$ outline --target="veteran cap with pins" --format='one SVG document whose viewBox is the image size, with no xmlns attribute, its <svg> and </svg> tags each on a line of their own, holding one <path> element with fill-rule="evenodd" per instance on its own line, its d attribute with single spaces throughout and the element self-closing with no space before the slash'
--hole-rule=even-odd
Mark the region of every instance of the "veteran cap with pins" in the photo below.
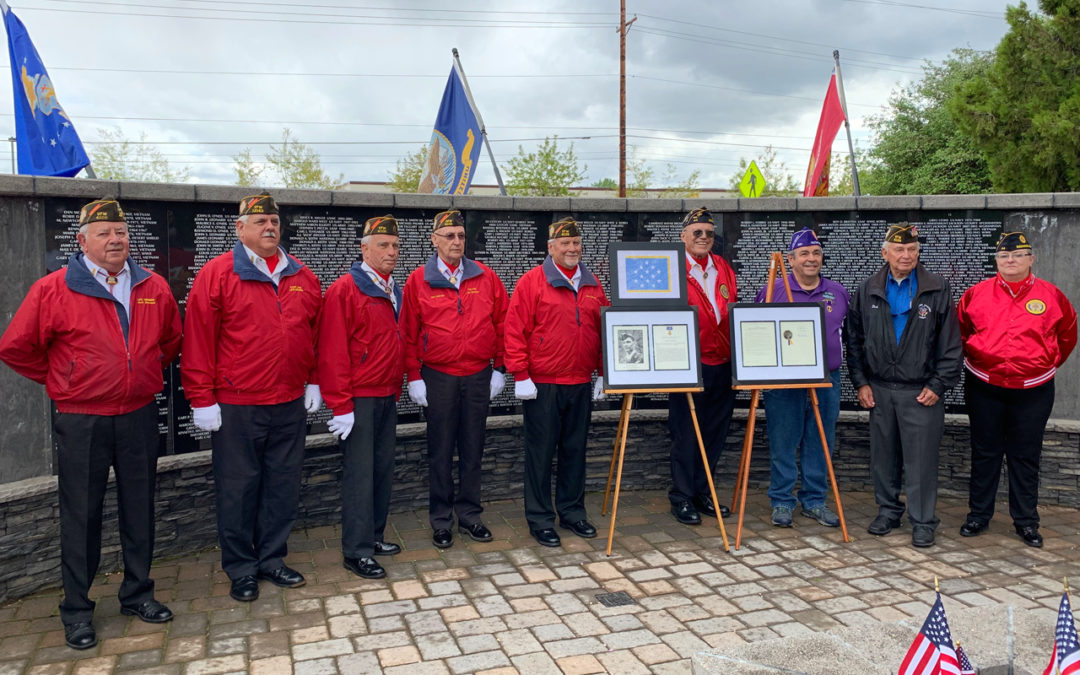
<svg viewBox="0 0 1080 675">
<path fill-rule="evenodd" d="M 258 194 L 245 197 L 240 201 L 239 212 L 240 216 L 259 214 L 279 214 L 278 206 L 273 198 L 269 193 L 264 191 Z"/>
<path fill-rule="evenodd" d="M 120 205 L 116 200 L 109 197 L 107 197 L 93 201 L 83 206 L 80 210 L 78 222 L 79 226 L 93 222 L 126 222 L 126 217 Z"/>
<path fill-rule="evenodd" d="M 549 240 L 553 239 L 569 237 L 581 237 L 581 231 L 578 222 L 571 217 L 565 217 L 552 223 L 549 227 Z"/>
<path fill-rule="evenodd" d="M 885 236 L 885 242 L 901 244 L 918 243 L 918 230 L 916 226 L 907 222 L 901 222 L 890 225 Z"/>
<path fill-rule="evenodd" d="M 793 233 L 789 243 L 789 252 L 794 251 L 799 248 L 811 246 L 822 246 L 814 231 L 811 228 L 807 227 Z"/>
<path fill-rule="evenodd" d="M 433 223 L 433 231 L 437 231 L 444 227 L 452 227 L 459 226 L 464 227 L 464 222 L 462 214 L 457 210 L 449 210 L 438 213 L 434 216 Z"/>
<path fill-rule="evenodd" d="M 1007 232 L 1002 234 L 996 246 L 996 252 L 1032 249 L 1032 247 L 1028 239 L 1024 233 L 1020 232 Z"/>
<path fill-rule="evenodd" d="M 698 223 L 702 223 L 715 224 L 714 219 L 710 211 L 704 207 L 699 207 L 688 212 L 684 218 L 682 224 L 685 227 Z"/>
<path fill-rule="evenodd" d="M 399 232 L 398 224 L 394 216 L 388 214 L 384 216 L 368 219 L 365 223 L 362 236 L 365 237 L 378 234 L 398 236 Z"/>
</svg>

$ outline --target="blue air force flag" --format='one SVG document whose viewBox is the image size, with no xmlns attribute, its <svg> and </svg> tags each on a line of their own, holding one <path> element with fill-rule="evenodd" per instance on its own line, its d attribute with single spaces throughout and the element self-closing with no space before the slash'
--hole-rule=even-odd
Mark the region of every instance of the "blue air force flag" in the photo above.
<svg viewBox="0 0 1080 675">
<path fill-rule="evenodd" d="M 90 163 L 79 137 L 59 102 L 48 74 L 22 22 L 17 18 L 4 1 L 0 0 L 0 4 L 8 37 L 15 110 L 18 168 L 20 174 L 55 176 L 73 176 Z"/>
<path fill-rule="evenodd" d="M 467 193 L 473 177 L 483 141 L 479 121 L 471 106 L 456 68 L 452 68 L 446 85 L 429 146 L 427 160 L 418 189 L 419 193 L 452 194 L 459 195 Z"/>
</svg>

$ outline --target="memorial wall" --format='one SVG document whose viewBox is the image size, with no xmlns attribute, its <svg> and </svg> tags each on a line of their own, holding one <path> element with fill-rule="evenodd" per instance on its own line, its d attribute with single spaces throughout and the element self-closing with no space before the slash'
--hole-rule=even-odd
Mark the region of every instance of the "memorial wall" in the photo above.
<svg viewBox="0 0 1080 675">
<path fill-rule="evenodd" d="M 817 230 L 825 248 L 825 273 L 851 290 L 881 266 L 880 246 L 887 224 L 904 220 L 919 224 L 923 263 L 950 280 L 955 300 L 968 287 L 993 273 L 993 246 L 1003 229 L 1029 229 L 1039 256 L 1035 271 L 1061 285 L 1076 303 L 1075 243 L 1080 239 L 1080 199 L 1075 195 L 1030 195 L 930 197 L 721 200 L 626 200 L 456 197 L 347 193 L 285 190 L 274 191 L 282 211 L 284 248 L 311 267 L 325 288 L 358 258 L 364 220 L 391 212 L 401 225 L 401 254 L 394 276 L 400 284 L 433 253 L 429 237 L 432 216 L 453 203 L 465 215 L 468 256 L 492 266 L 512 294 L 515 280 L 546 257 L 547 225 L 555 218 L 570 214 L 583 223 L 584 260 L 608 289 L 608 242 L 676 241 L 686 209 L 704 205 L 713 209 L 718 235 L 714 250 L 731 262 L 737 274 L 739 300 L 750 300 L 766 281 L 770 251 L 785 250 L 791 232 L 806 226 Z M 117 193 L 128 216 L 132 255 L 139 263 L 167 277 L 181 309 L 196 272 L 206 261 L 232 248 L 237 200 L 251 190 L 206 186 L 158 186 L 40 178 L 31 185 L 0 179 L 0 194 L 12 213 L 29 205 L 30 217 L 0 222 L 0 227 L 36 228 L 45 253 L 37 275 L 60 268 L 75 249 L 77 209 L 90 198 Z M 209 449 L 209 434 L 194 429 L 176 364 L 172 365 L 159 398 L 162 455 Z M 32 466 L 4 464 L 8 452 L 0 452 L 0 482 L 51 472 L 42 457 L 24 453 Z M 24 272 L 1 298 L 0 330 L 4 327 L 32 279 Z M 509 414 L 518 410 L 509 385 L 493 404 L 492 415 Z M 400 423 L 422 421 L 422 411 L 404 395 L 400 403 Z M 1076 396 L 1062 406 L 1060 392 L 1055 417 L 1080 418 Z M 325 408 L 309 418 L 309 432 L 323 433 L 330 414 Z M 22 441 L 8 433 L 9 420 L 0 419 L 0 448 Z M 958 387 L 945 398 L 950 412 L 962 412 L 962 394 Z M 844 408 L 854 409 L 854 394 L 844 377 Z M 666 407 L 666 397 L 652 396 L 640 403 L 647 407 Z M 1063 371 L 1075 393 L 1077 372 L 1074 366 Z M 13 372 L 0 373 L 0 387 L 13 382 Z M 1068 250 L 1058 245 L 1065 241 L 1075 244 Z"/>
</svg>

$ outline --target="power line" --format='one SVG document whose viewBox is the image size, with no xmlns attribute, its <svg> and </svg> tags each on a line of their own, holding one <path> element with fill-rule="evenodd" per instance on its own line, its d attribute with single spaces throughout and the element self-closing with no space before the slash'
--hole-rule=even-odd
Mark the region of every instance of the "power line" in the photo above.
<svg viewBox="0 0 1080 675">
<path fill-rule="evenodd" d="M 991 12 L 983 10 L 976 10 L 957 8 L 949 8 L 900 2 L 893 0 L 844 0 L 846 1 L 867 4 L 900 7 L 935 11 L 958 14 L 969 16 L 976 16 L 981 18 L 1004 19 L 1004 14 L 1000 12 Z"/>
<path fill-rule="evenodd" d="M 383 7 L 368 7 L 348 5 L 327 5 L 306 3 L 305 7 L 321 9 L 344 9 L 380 11 L 425 12 L 432 12 L 462 14 L 511 14 L 515 15 L 536 14 L 546 15 L 553 14 L 613 16 L 613 12 L 589 11 L 567 11 L 563 10 L 555 12 L 548 10 L 529 11 L 513 10 L 470 10 L 454 9 Z M 248 6 L 295 7 L 295 3 L 280 3 L 228 0 L 227 4 Z M 207 4 L 211 4 L 219 6 L 227 3 L 217 0 L 179 0 L 177 1 Z"/>
<path fill-rule="evenodd" d="M 757 91 L 704 83 L 679 81 L 649 76 L 639 75 L 631 75 L 630 77 L 634 79 L 648 80 L 673 84 L 723 90 L 762 96 L 794 99 L 815 102 L 823 99 L 820 98 L 806 97 L 800 96 Z M 879 109 L 881 105 L 864 104 L 860 103 L 848 102 L 848 107 L 853 106 Z"/>
<path fill-rule="evenodd" d="M 292 76 L 308 78 L 319 77 L 389 78 L 398 79 L 445 79 L 448 74 L 402 74 L 370 73 L 323 73 L 267 71 L 226 71 L 174 69 L 103 68 L 99 67 L 60 66 L 49 70 L 68 71 L 136 73 L 181 75 L 249 76 Z M 509 74 L 469 75 L 470 79 L 487 79 L 508 78 L 512 79 L 535 78 L 579 78 L 616 77 L 617 74 L 584 73 L 586 74 Z"/>
</svg>

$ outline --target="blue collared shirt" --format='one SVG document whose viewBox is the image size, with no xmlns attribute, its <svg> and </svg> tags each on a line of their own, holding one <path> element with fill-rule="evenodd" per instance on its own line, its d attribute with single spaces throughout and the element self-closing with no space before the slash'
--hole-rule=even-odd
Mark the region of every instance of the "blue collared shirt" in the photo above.
<svg viewBox="0 0 1080 675">
<path fill-rule="evenodd" d="M 918 292 L 918 286 L 915 270 L 900 282 L 896 281 L 891 273 L 886 278 L 886 298 L 890 306 L 894 331 L 897 344 L 899 343 L 910 314 L 913 301 Z"/>
</svg>

